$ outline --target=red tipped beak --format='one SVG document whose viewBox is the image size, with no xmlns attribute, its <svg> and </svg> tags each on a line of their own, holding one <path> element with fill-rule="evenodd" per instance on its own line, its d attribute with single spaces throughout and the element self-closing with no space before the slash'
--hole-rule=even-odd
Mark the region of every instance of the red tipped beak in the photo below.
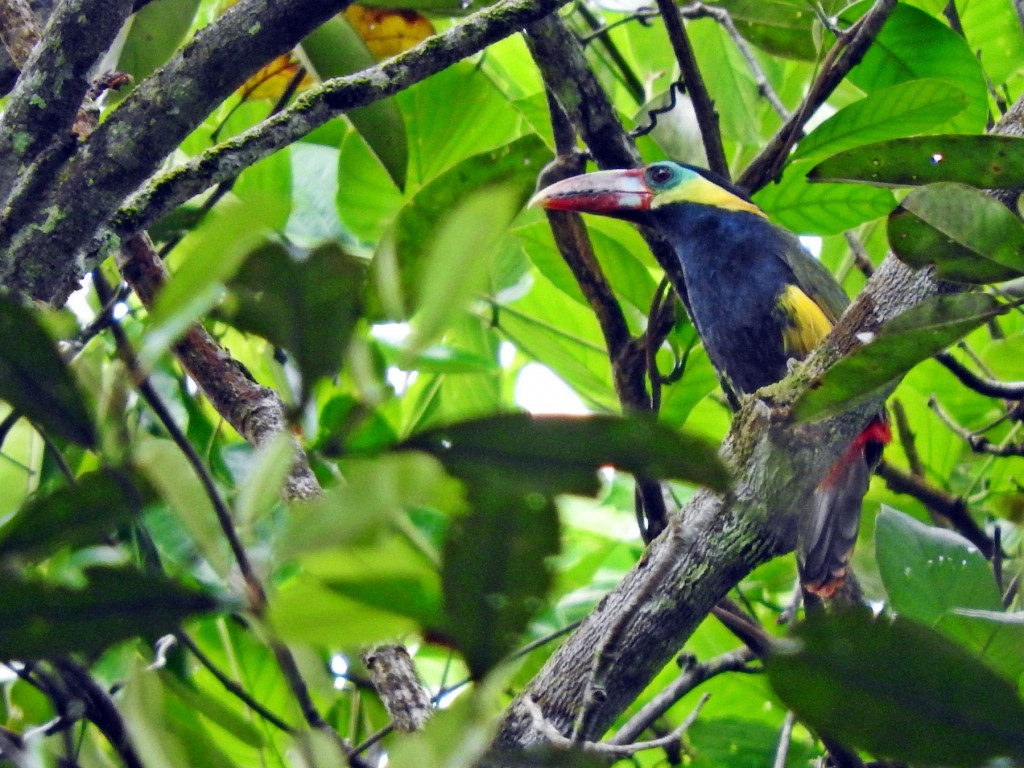
<svg viewBox="0 0 1024 768">
<path fill-rule="evenodd" d="M 539 192 L 531 199 L 529 206 L 539 205 L 546 209 L 553 210 L 594 213 L 613 216 L 627 216 L 633 212 L 649 210 L 654 194 L 645 181 L 643 169 L 604 171 L 575 176 L 549 186 Z"/>
</svg>

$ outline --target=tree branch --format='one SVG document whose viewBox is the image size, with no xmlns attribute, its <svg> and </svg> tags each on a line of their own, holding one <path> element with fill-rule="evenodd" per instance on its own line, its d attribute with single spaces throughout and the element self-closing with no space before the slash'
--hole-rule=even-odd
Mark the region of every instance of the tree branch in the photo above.
<svg viewBox="0 0 1024 768">
<path fill-rule="evenodd" d="M 162 162 L 205 117 L 265 62 L 290 50 L 314 28 L 346 5 L 346 0 L 243 0 L 198 33 L 176 56 L 145 81 L 85 140 L 52 185 L 46 198 L 18 196 L 11 200 L 0 235 L 0 276 L 10 288 L 59 304 L 77 285 L 82 269 L 73 258 L 130 194 L 157 169 Z M 8 130 L 20 131 L 24 122 L 16 111 L 9 116 Z M 121 0 L 111 7 L 124 6 L 125 16 L 132 2 Z M 60 40 L 62 56 L 71 43 Z M 86 270 L 95 266 L 94 258 L 85 263 Z M 96 0 L 73 0 L 88 6 Z M 50 92 L 36 87 L 36 94 Z"/>
<path fill-rule="evenodd" d="M 52 143 L 67 143 L 74 140 L 70 128 L 89 88 L 89 71 L 110 46 L 131 10 L 131 0 L 67 0 L 57 8 L 27 60 L 0 117 L 0 200 L 8 200 L 21 169 L 30 163 Z M 0 277 L 10 273 L 12 262 L 5 256 L 0 262 Z"/>
<path fill-rule="evenodd" d="M 388 712 L 395 730 L 401 732 L 413 732 L 421 729 L 433 713 L 430 696 L 420 681 L 408 651 L 402 645 L 384 645 L 363 653 L 363 660 L 375 689 Z"/>
<path fill-rule="evenodd" d="M 896 4 L 896 0 L 877 0 L 874 6 L 848 30 L 842 34 L 826 56 L 821 72 L 812 85 L 806 97 L 768 144 L 751 163 L 737 181 L 738 186 L 752 193 L 760 189 L 777 176 L 791 148 L 798 140 L 804 126 L 854 66 L 859 63 L 881 29 Z"/>
<path fill-rule="evenodd" d="M 725 155 L 719 124 L 718 114 L 707 88 L 695 57 L 678 8 L 673 0 L 656 0 L 659 9 L 680 70 L 683 82 L 690 97 L 701 135 L 709 168 L 725 178 L 730 178 L 730 172 Z"/>
<path fill-rule="evenodd" d="M 258 448 L 288 430 L 284 406 L 277 392 L 255 382 L 249 373 L 199 325 L 195 323 L 172 349 L 187 372 L 206 395 L 217 412 L 249 442 Z M 118 264 L 123 276 L 147 309 L 151 308 L 158 292 L 166 282 L 168 273 L 147 235 L 130 238 L 119 255 Z M 318 495 L 321 489 L 300 447 L 296 443 L 295 460 L 284 491 L 288 499 L 312 498 Z"/>
<path fill-rule="evenodd" d="M 41 27 L 37 18 L 27 0 L 1 0 L 0 5 L 0 39 L 15 66 L 21 68 L 27 60 L 33 48 L 41 36 Z"/>
<path fill-rule="evenodd" d="M 516 32 L 524 26 L 557 10 L 568 0 L 505 0 L 472 15 L 443 33 L 429 38 L 408 51 L 376 66 L 350 76 L 332 79 L 304 94 L 288 109 L 149 182 L 126 202 L 112 219 L 109 230 L 99 233 L 86 250 L 89 260 L 95 259 L 111 239 L 123 239 L 147 227 L 165 214 L 211 186 L 236 176 L 244 169 L 304 136 L 318 126 L 352 109 L 370 104 L 392 95 L 441 71 L 455 63 Z"/>
<path fill-rule="evenodd" d="M 749 671 L 748 664 L 757 657 L 749 647 L 741 647 L 704 662 L 688 665 L 675 680 L 654 696 L 608 741 L 613 744 L 624 744 L 633 742 L 637 737 L 688 693 L 707 680 L 720 674 L 735 671 Z"/>
</svg>

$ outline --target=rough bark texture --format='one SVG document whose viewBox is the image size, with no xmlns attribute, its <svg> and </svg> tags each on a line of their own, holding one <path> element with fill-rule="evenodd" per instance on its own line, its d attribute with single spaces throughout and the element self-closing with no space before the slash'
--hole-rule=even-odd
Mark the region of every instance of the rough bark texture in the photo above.
<svg viewBox="0 0 1024 768">
<path fill-rule="evenodd" d="M 510 0 L 492 6 L 469 17 L 445 32 L 430 38 L 401 55 L 354 75 L 332 79 L 301 97 L 293 105 L 266 121 L 213 148 L 184 164 L 155 178 L 124 204 L 113 219 L 111 227 L 94 241 L 87 252 L 94 253 L 101 249 L 104 239 L 127 237 L 148 226 L 161 216 L 213 185 L 233 178 L 247 167 L 299 139 L 326 122 L 350 110 L 370 104 L 399 92 L 482 50 L 487 46 L 513 34 L 523 26 L 552 13 L 569 0 Z"/>
<path fill-rule="evenodd" d="M 63 169 L 47 200 L 23 196 L 11 200 L 0 235 L 0 276 L 10 288 L 53 303 L 61 303 L 76 286 L 82 272 L 95 265 L 91 262 L 75 265 L 70 260 L 134 189 L 146 180 L 175 148 L 217 105 L 266 62 L 294 47 L 306 34 L 346 5 L 348 0 L 295 0 L 285 3 L 268 0 L 244 0 L 199 33 L 170 62 L 142 83 L 97 130 L 93 132 Z M 49 44 L 49 34 L 44 34 L 43 47 Z"/>
<path fill-rule="evenodd" d="M 27 0 L 3 0 L 0 4 L 0 40 L 14 64 L 20 68 L 28 58 L 35 44 L 40 37 L 41 29 L 36 16 Z"/>
<path fill-rule="evenodd" d="M 421 729 L 430 717 L 433 710 L 429 694 L 420 681 L 408 651 L 402 645 L 384 645 L 364 653 L 363 658 L 373 684 L 390 717 L 395 730 L 402 732 L 413 732 Z"/>
<path fill-rule="evenodd" d="M 71 128 L 89 85 L 89 71 L 106 51 L 131 11 L 131 0 L 67 0 L 58 7 L 25 64 L 0 118 L 0 199 L 7 199 L 24 168 L 55 140 L 62 143 L 73 141 Z M 0 279 L 9 272 L 11 263 L 5 256 L 0 262 Z M 5 211 L 2 232 L 11 226 L 6 220 L 10 214 Z"/>
</svg>

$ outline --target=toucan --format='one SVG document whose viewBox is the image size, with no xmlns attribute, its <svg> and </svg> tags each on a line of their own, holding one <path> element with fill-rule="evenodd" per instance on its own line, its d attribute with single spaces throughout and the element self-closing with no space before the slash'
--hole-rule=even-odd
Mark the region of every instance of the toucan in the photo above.
<svg viewBox="0 0 1024 768">
<path fill-rule="evenodd" d="M 850 301 L 829 271 L 803 247 L 796 235 L 770 222 L 764 213 L 742 190 L 710 171 L 678 162 L 662 161 L 637 169 L 602 171 L 567 178 L 538 192 L 530 203 L 552 210 L 592 213 L 621 219 L 655 229 L 670 244 L 680 264 L 691 319 L 726 389 L 745 396 L 786 376 L 792 360 L 802 360 L 829 332 Z M 858 532 L 862 503 L 872 472 L 891 433 L 884 412 L 873 418 L 816 488 L 810 507 L 799 516 L 797 558 L 802 586 L 809 592 L 830 598 L 845 582 Z"/>
</svg>

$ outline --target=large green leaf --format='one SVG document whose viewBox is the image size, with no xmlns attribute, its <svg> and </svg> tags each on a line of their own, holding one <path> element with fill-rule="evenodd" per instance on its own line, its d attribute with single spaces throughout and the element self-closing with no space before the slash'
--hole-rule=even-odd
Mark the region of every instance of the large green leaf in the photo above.
<svg viewBox="0 0 1024 768">
<path fill-rule="evenodd" d="M 36 313 L 16 301 L 6 297 L 0 297 L 0 397 L 34 423 L 58 436 L 87 447 L 95 445 L 97 438 L 94 424 L 76 380 L 57 351 L 52 340 L 41 324 Z"/>
<path fill-rule="evenodd" d="M 884 508 L 876 521 L 875 536 L 876 558 L 891 608 L 899 615 L 933 627 L 985 660 L 994 669 L 1015 684 L 1024 669 L 1024 628 L 1001 620 L 1001 598 L 990 564 L 970 542 L 950 530 L 929 526 L 890 508 Z"/>
<path fill-rule="evenodd" d="M 279 541 L 277 555 L 285 559 L 318 551 L 353 546 L 373 539 L 386 525 L 395 521 L 409 508 L 428 507 L 454 513 L 464 508 L 464 499 L 460 484 L 445 473 L 439 462 L 432 457 L 419 453 L 391 453 L 370 459 L 348 460 L 342 466 L 345 482 L 327 490 L 323 495 L 310 501 L 296 502 L 291 506 L 287 528 Z"/>
<path fill-rule="evenodd" d="M 410 145 L 409 185 L 423 185 L 467 159 L 498 149 L 528 133 L 521 118 L 505 96 L 480 69 L 477 63 L 461 62 L 398 94 L 397 98 L 408 118 L 407 123 Z"/>
<path fill-rule="evenodd" d="M 858 65 L 848 74 L 849 81 L 866 92 L 873 92 L 892 85 L 909 81 L 930 78 L 945 80 L 958 89 L 967 97 L 968 107 L 949 122 L 947 130 L 966 133 L 979 133 L 984 129 L 988 113 L 988 91 L 983 70 L 974 52 L 963 39 L 944 23 L 911 5 L 899 2 L 891 12 L 879 34 Z M 868 3 L 859 3 L 856 9 L 866 8 Z"/>
<path fill-rule="evenodd" d="M 257 196 L 240 201 L 233 199 L 223 201 L 205 216 L 201 224 L 184 238 L 174 250 L 174 260 L 180 260 L 180 265 L 158 294 L 150 311 L 149 326 L 138 355 L 144 366 L 152 367 L 162 354 L 185 333 L 189 326 L 214 307 L 222 297 L 225 283 L 233 276 L 250 252 L 264 242 L 270 230 L 270 224 L 289 205 L 283 198 Z"/>
<path fill-rule="evenodd" d="M 839 361 L 823 374 L 819 381 L 802 395 L 794 405 L 794 415 L 801 421 L 819 420 L 852 408 L 873 398 L 894 386 L 902 376 L 919 363 L 929 358 L 992 318 L 1008 311 L 1008 307 L 989 295 L 977 293 L 967 293 L 933 297 L 883 325 L 873 339 Z"/>
<path fill-rule="evenodd" d="M 478 250 L 501 233 L 532 191 L 538 169 L 551 154 L 534 135 L 464 160 L 418 191 L 400 211 L 388 238 L 378 251 L 373 268 L 383 308 L 393 319 L 406 319 L 413 308 L 421 309 L 429 297 L 424 294 L 443 289 L 444 283 L 456 284 L 470 282 L 462 279 L 475 274 L 477 283 L 487 272 L 489 253 Z M 439 308 L 450 308 L 453 304 L 441 294 Z M 484 286 L 467 284 L 463 290 L 479 290 Z M 482 192 L 484 196 L 474 201 L 473 197 Z M 447 241 L 439 243 L 443 234 Z M 515 206 L 515 211 L 504 210 Z"/>
<path fill-rule="evenodd" d="M 411 320 L 411 333 L 406 346 L 410 354 L 415 354 L 439 339 L 455 318 L 463 313 L 468 302 L 486 287 L 487 278 L 494 255 L 510 224 L 525 202 L 528 190 L 514 182 L 502 182 L 476 191 L 452 209 L 440 221 L 430 241 L 423 260 L 415 313 Z"/>
<path fill-rule="evenodd" d="M 971 543 L 953 531 L 926 525 L 891 508 L 883 508 L 876 521 L 875 538 L 877 563 L 893 610 L 907 618 L 930 625 L 955 608 L 997 610 L 1002 606 L 990 564 Z"/>
<path fill-rule="evenodd" d="M 1017 216 L 1000 203 L 972 187 L 949 183 L 940 183 L 913 190 L 890 216 L 888 223 L 888 238 L 894 253 L 907 264 L 918 267 L 934 264 L 938 276 L 944 279 L 977 284 L 1003 281 L 1024 275 L 1024 228 Z"/>
<path fill-rule="evenodd" d="M 64 547 L 74 547 L 95 543 L 120 525 L 133 519 L 154 496 L 149 484 L 129 470 L 109 468 L 95 471 L 79 477 L 73 486 L 64 487 L 52 493 L 30 499 L 16 514 L 0 525 L 0 561 L 10 558 L 41 559 Z"/>
<path fill-rule="evenodd" d="M 718 457 L 718 445 L 676 431 L 651 419 L 641 417 L 591 416 L 535 416 L 513 413 L 454 424 L 421 433 L 406 440 L 400 447 L 425 451 L 434 455 L 455 475 L 461 477 L 490 477 L 540 493 L 594 494 L 598 488 L 597 469 L 609 465 L 638 475 L 695 482 L 723 491 L 728 486 L 728 473 Z"/>
<path fill-rule="evenodd" d="M 538 610 L 553 580 L 549 562 L 559 551 L 559 523 L 557 509 L 549 497 L 525 493 L 517 481 L 495 475 L 469 481 L 472 512 L 454 521 L 449 531 L 443 554 L 442 577 L 445 622 L 444 633 L 461 651 L 473 677 L 478 680 L 515 648 L 532 615 Z"/>
<path fill-rule="evenodd" d="M 496 304 L 493 309 L 496 325 L 509 340 L 526 355 L 550 368 L 596 410 L 615 411 L 620 405 L 613 386 L 607 352 L 602 341 L 601 329 L 592 311 L 576 302 L 566 301 L 564 294 L 542 275 L 535 275 L 530 292 Z"/>
<path fill-rule="evenodd" d="M 743 36 L 766 51 L 781 56 L 810 60 L 815 59 L 818 53 L 815 43 L 813 32 L 816 19 L 814 14 L 803 0 L 721 0 L 715 4 L 728 10 L 737 28 Z"/>
<path fill-rule="evenodd" d="M 316 75 L 322 80 L 352 74 L 375 65 L 376 61 L 360 37 L 343 15 L 337 15 L 323 24 L 304 39 L 300 47 L 305 59 Z M 380 160 L 397 186 L 402 189 L 405 185 L 408 162 L 408 140 L 404 119 L 395 101 L 389 98 L 346 113 L 349 119 Z"/>
<path fill-rule="evenodd" d="M 214 610 L 219 604 L 213 597 L 160 576 L 149 575 L 130 568 L 96 568 L 86 571 L 87 584 L 79 589 L 7 577 L 0 582 L 0 658 L 25 660 L 60 656 L 76 652 L 88 653 L 97 652 L 116 642 L 136 635 L 157 636 L 173 631 L 187 616 Z"/>
<path fill-rule="evenodd" d="M 365 278 L 365 264 L 331 241 L 307 251 L 277 242 L 267 242 L 251 253 L 229 284 L 235 300 L 226 302 L 221 312 L 240 330 L 255 333 L 292 354 L 301 374 L 301 403 L 305 402 L 317 380 L 337 373 L 356 323 L 362 315 Z"/>
<path fill-rule="evenodd" d="M 770 680 L 781 699 L 809 726 L 852 747 L 864 749 L 876 755 L 918 765 L 974 767 L 1001 755 L 1024 760 L 1024 705 L 1014 687 L 959 646 L 928 629 L 907 620 L 872 619 L 868 613 L 860 610 L 835 614 L 820 613 L 810 617 L 795 633 L 793 641 L 779 643 L 765 664 Z"/>
<path fill-rule="evenodd" d="M 116 65 L 116 71 L 131 75 L 136 84 L 140 82 L 168 60 L 185 38 L 200 4 L 199 0 L 162 0 L 148 4 L 132 16 L 127 24 L 127 32 Z"/>
<path fill-rule="evenodd" d="M 981 188 L 1012 188 L 1024 186 L 1024 139 L 1011 136 L 946 134 L 942 135 L 901 138 L 870 144 L 841 152 L 821 162 L 809 172 L 808 178 L 815 181 L 858 181 L 876 185 L 903 186 L 917 186 L 945 181 L 959 182 Z"/>
<path fill-rule="evenodd" d="M 935 79 L 922 79 L 900 83 L 878 90 L 842 109 L 815 129 L 799 143 L 792 159 L 813 160 L 866 144 L 921 133 L 929 133 L 937 126 L 961 112 L 968 104 L 964 93 L 946 81 Z M 884 156 L 885 163 L 892 159 Z"/>
<path fill-rule="evenodd" d="M 889 190 L 853 185 L 830 184 L 826 185 L 808 183 L 805 163 L 795 163 L 788 166 L 780 182 L 763 187 L 753 198 L 771 219 L 797 233 L 822 235 L 837 234 L 888 214 L 897 203 Z"/>
</svg>

